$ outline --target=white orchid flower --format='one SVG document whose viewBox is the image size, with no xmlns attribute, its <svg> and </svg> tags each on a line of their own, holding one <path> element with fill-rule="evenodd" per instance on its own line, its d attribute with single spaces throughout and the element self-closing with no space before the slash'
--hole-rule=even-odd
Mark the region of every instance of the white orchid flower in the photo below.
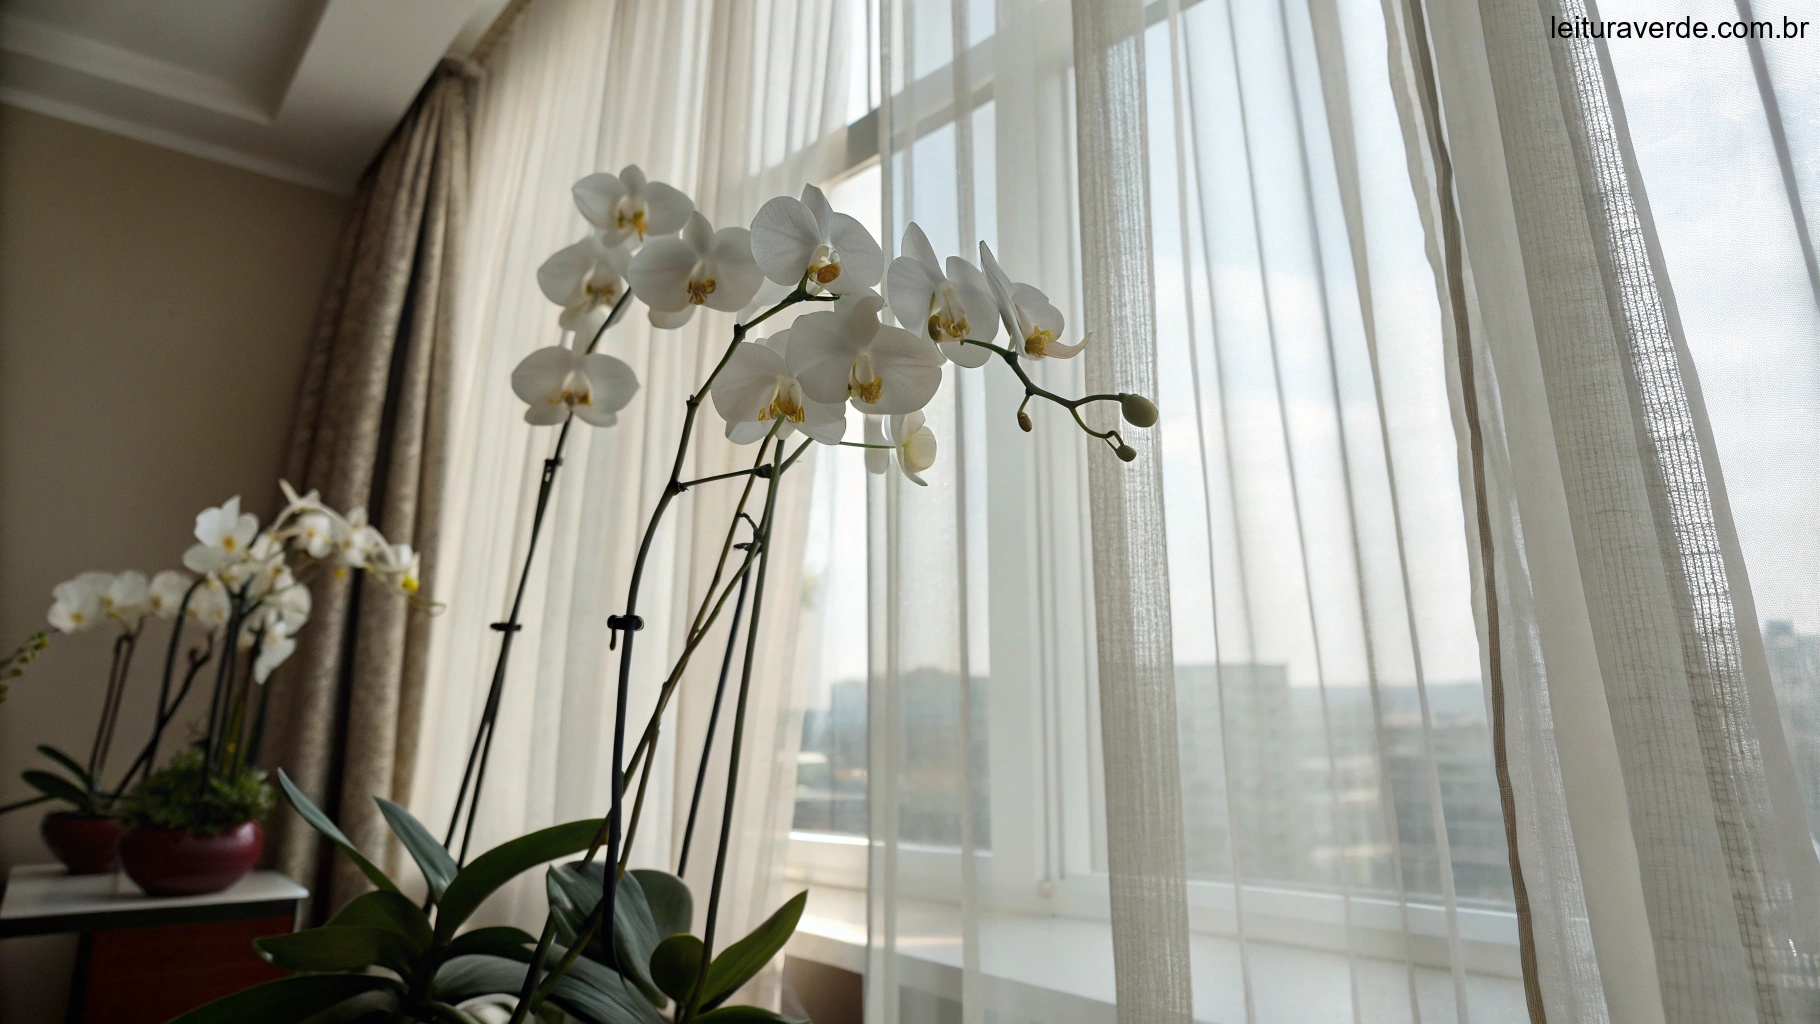
<svg viewBox="0 0 1820 1024">
<path fill-rule="evenodd" d="M 1064 330 L 1064 316 L 1040 290 L 1031 285 L 1011 282 L 985 242 L 981 242 L 980 249 L 983 269 L 1002 319 L 1015 347 L 1032 360 L 1049 357 L 1069 358 L 1081 352 L 1091 338 L 1085 335 L 1080 342 L 1070 345 L 1058 341 Z"/>
<path fill-rule="evenodd" d="M 923 230 L 913 222 L 904 233 L 900 256 L 891 262 L 886 275 L 886 295 L 895 318 L 908 329 L 924 331 L 946 358 L 965 367 L 980 367 L 992 356 L 990 349 L 960 343 L 965 338 L 989 342 L 998 335 L 998 310 L 984 273 L 957 255 L 948 258 L 946 274 Z"/>
<path fill-rule="evenodd" d="M 85 572 L 54 587 L 52 593 L 54 602 L 47 615 L 48 623 L 63 633 L 73 633 L 86 630 L 103 619 L 102 600 L 113 580 L 112 574 L 101 572 Z"/>
<path fill-rule="evenodd" d="M 205 579 L 192 597 L 185 614 L 186 618 L 210 631 L 221 628 L 229 618 L 231 607 L 229 594 L 225 585 L 213 577 Z"/>
<path fill-rule="evenodd" d="M 571 414 L 594 426 L 612 426 L 640 386 L 631 365 L 604 353 L 581 354 L 565 346 L 552 346 L 531 353 L 514 369 L 510 383 L 517 396 L 528 404 L 524 420 L 534 425 L 553 425 L 565 422 Z"/>
<path fill-rule="evenodd" d="M 285 551 L 283 543 L 270 532 L 260 532 L 249 547 L 243 559 L 224 566 L 216 575 L 228 586 L 253 600 L 260 599 L 277 585 L 281 575 L 288 573 L 284 560 Z"/>
<path fill-rule="evenodd" d="M 294 515 L 309 511 L 332 511 L 321 501 L 318 489 L 312 489 L 305 494 L 300 495 L 288 481 L 280 479 L 281 490 L 286 499 L 286 505 L 274 522 L 281 522 Z"/>
<path fill-rule="evenodd" d="M 600 241 L 615 247 L 631 238 L 640 244 L 649 236 L 662 236 L 680 231 L 694 207 L 693 202 L 681 191 L 667 184 L 648 181 L 640 168 L 630 164 L 617 175 L 603 172 L 584 177 L 573 186 L 573 195 L 579 211 L 598 230 Z"/>
<path fill-rule="evenodd" d="M 146 615 L 150 601 L 149 586 L 145 574 L 135 571 L 126 571 L 113 576 L 100 599 L 100 611 L 107 617 L 130 625 L 135 624 Z"/>
<path fill-rule="evenodd" d="M 353 568 L 364 568 L 376 557 L 377 553 L 387 548 L 387 542 L 381 533 L 368 523 L 368 514 L 363 506 L 352 509 L 346 516 L 347 532 L 340 538 L 338 558 L 342 570 Z"/>
<path fill-rule="evenodd" d="M 295 652 L 296 646 L 295 640 L 281 629 L 274 630 L 269 628 L 262 637 L 253 669 L 254 680 L 261 684 L 265 683 L 273 672 Z"/>
<path fill-rule="evenodd" d="M 858 219 L 834 212 L 820 188 L 806 184 L 800 200 L 783 195 L 769 200 L 759 211 L 751 225 L 752 253 L 766 277 L 779 284 L 794 286 L 806 276 L 810 289 L 843 292 L 874 287 L 880 282 L 885 260 L 878 244 Z"/>
<path fill-rule="evenodd" d="M 312 610 L 313 600 L 310 590 L 298 583 L 287 570 L 280 578 L 273 590 L 262 602 L 261 613 L 268 626 L 275 624 L 287 635 L 296 635 L 308 620 Z"/>
<path fill-rule="evenodd" d="M 864 413 L 896 415 L 920 410 L 941 386 L 943 357 L 933 342 L 903 329 L 884 325 L 877 319 L 884 302 L 870 290 L 844 293 L 831 309 L 802 316 L 793 322 L 786 359 L 790 373 L 800 382 L 806 397 L 818 402 L 836 403 L 850 399 L 856 409 Z"/>
<path fill-rule="evenodd" d="M 409 544 L 399 544 L 383 549 L 377 554 L 373 568 L 390 579 L 406 595 L 415 595 L 421 587 L 421 552 L 416 552 Z"/>
<path fill-rule="evenodd" d="M 629 276 L 634 294 L 648 306 L 651 323 L 666 330 L 687 324 L 697 306 L 737 313 L 754 297 L 764 279 L 752 255 L 750 231 L 732 226 L 715 231 L 702 213 L 692 212 L 679 236 L 656 239 L 646 245 L 632 262 Z"/>
<path fill-rule="evenodd" d="M 736 345 L 710 392 L 716 408 L 727 423 L 726 436 L 736 444 L 748 444 L 765 438 L 776 425 L 776 437 L 783 438 L 799 428 L 805 435 L 826 444 L 837 444 L 845 432 L 846 416 L 843 402 L 819 402 L 807 397 L 799 381 L 788 370 L 786 355 L 792 330 L 781 330 L 762 342 Z"/>
<path fill-rule="evenodd" d="M 920 474 L 932 467 L 936 460 L 937 442 L 934 433 L 925 423 L 924 414 L 919 411 L 902 416 L 891 416 L 888 433 L 878 417 L 867 417 L 865 439 L 867 445 L 890 445 L 889 450 L 875 446 L 866 450 L 865 458 L 868 471 L 875 474 L 884 474 L 894 460 L 905 477 L 920 486 L 927 486 Z"/>
<path fill-rule="evenodd" d="M 186 567 L 200 574 L 217 573 L 245 557 L 258 531 L 258 522 L 255 516 L 240 511 L 240 498 L 235 496 L 221 506 L 204 510 L 196 518 L 194 534 L 199 543 L 187 550 L 182 560 Z"/>
<path fill-rule="evenodd" d="M 318 560 L 327 558 L 339 549 L 342 536 L 348 529 L 347 524 L 337 515 L 326 509 L 313 509 L 297 515 L 286 530 L 287 537 L 310 557 Z"/>
<path fill-rule="evenodd" d="M 173 618 L 177 613 L 193 582 L 189 576 L 174 570 L 166 570 L 154 575 L 148 587 L 148 612 L 159 618 Z"/>
<path fill-rule="evenodd" d="M 556 252 L 539 267 L 536 273 L 539 287 L 550 301 L 564 308 L 559 317 L 559 327 L 582 335 L 592 335 L 603 326 L 613 306 L 626 292 L 624 279 L 632 261 L 631 253 L 621 244 L 606 244 L 595 233 L 590 235 Z"/>
</svg>

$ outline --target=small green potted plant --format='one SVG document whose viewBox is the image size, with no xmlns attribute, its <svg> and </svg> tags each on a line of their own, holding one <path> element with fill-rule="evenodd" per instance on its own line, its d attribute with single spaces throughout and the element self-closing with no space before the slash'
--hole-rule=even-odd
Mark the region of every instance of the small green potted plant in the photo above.
<svg viewBox="0 0 1820 1024">
<path fill-rule="evenodd" d="M 201 746 L 181 750 L 166 767 L 153 772 L 126 795 L 118 814 L 129 829 L 120 841 L 120 864 L 132 880 L 151 895 L 194 895 L 220 891 L 241 880 L 253 867 L 263 850 L 264 835 L 261 823 L 273 806 L 274 794 L 262 770 L 242 763 L 211 772 Z"/>
</svg>

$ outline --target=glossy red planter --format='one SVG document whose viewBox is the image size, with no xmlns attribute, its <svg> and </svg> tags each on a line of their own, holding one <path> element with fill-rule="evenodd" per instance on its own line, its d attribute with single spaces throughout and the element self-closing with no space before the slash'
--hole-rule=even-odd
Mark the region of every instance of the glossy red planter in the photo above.
<svg viewBox="0 0 1820 1024">
<path fill-rule="evenodd" d="M 46 815 L 41 824 L 41 836 L 53 855 L 74 875 L 112 872 L 117 866 L 116 850 L 123 828 L 119 820 L 101 815 L 91 815 L 60 810 Z"/>
<path fill-rule="evenodd" d="M 227 889 L 251 872 L 263 850 L 263 830 L 257 822 L 247 822 L 214 835 L 200 836 L 178 829 L 142 825 L 128 831 L 119 843 L 120 862 L 127 875 L 148 894 L 162 896 L 204 895 Z"/>
</svg>

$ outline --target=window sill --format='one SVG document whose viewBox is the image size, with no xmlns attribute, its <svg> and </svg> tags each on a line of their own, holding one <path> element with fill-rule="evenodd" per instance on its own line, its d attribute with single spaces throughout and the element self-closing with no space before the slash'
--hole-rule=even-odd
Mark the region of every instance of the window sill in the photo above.
<svg viewBox="0 0 1820 1024">
<path fill-rule="evenodd" d="M 979 921 L 982 997 L 991 1011 L 1013 1020 L 1115 1021 L 1115 992 L 1110 926 L 1102 921 L 989 911 Z M 1324 1024 L 1350 1018 L 1351 979 L 1347 955 L 1253 940 L 1247 945 L 1257 1018 L 1280 1024 Z M 957 909 L 930 902 L 899 900 L 897 916 L 899 983 L 950 1001 L 960 1000 L 962 970 Z M 867 957 L 867 900 L 862 890 L 814 886 L 798 930 L 786 950 L 791 955 L 864 974 Z M 1237 1024 L 1246 1020 L 1237 942 L 1230 937 L 1197 932 L 1190 936 L 1195 1019 L 1203 1024 Z M 1409 1013 L 1409 983 L 1402 962 L 1360 956 L 1356 959 L 1361 1015 L 1366 1019 L 1401 1019 Z M 1521 979 L 1498 975 L 1469 973 L 1464 981 L 1474 1021 L 1526 1020 Z M 1453 980 L 1448 972 L 1419 966 L 1413 972 L 1423 1020 L 1453 1020 Z"/>
</svg>

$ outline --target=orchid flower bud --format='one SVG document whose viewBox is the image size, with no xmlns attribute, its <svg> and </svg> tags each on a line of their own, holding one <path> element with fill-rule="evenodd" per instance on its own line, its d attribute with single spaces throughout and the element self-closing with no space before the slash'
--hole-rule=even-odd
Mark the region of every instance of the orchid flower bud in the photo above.
<svg viewBox="0 0 1820 1024">
<path fill-rule="evenodd" d="M 1119 397 L 1121 412 L 1125 420 L 1132 425 L 1141 428 L 1152 427 L 1158 420 L 1158 411 L 1154 403 L 1141 395 L 1133 394 L 1121 394 Z"/>
</svg>

